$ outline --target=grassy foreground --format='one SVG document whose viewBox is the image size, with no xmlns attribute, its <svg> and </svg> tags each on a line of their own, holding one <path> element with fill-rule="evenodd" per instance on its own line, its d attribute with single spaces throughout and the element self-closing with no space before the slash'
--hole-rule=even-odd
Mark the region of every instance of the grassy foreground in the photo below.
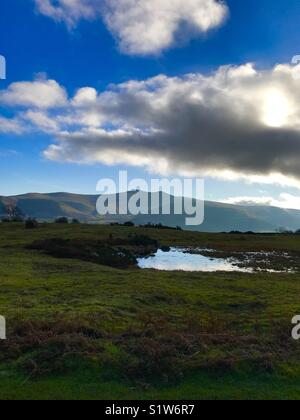
<svg viewBox="0 0 300 420">
<path fill-rule="evenodd" d="M 26 230 L 22 224 L 0 224 L 0 314 L 6 317 L 8 325 L 8 340 L 0 343 L 0 399 L 259 399 L 298 399 L 300 395 L 300 343 L 291 340 L 291 319 L 300 312 L 300 274 L 268 274 L 159 272 L 134 268 L 118 269 L 74 259 L 60 259 L 26 248 L 34 241 L 51 238 L 94 240 L 113 238 L 127 238 L 134 233 L 149 236 L 167 246 L 201 246 L 226 251 L 252 251 L 269 250 L 288 251 L 300 256 L 300 238 L 295 235 L 222 235 L 133 228 L 79 225 L 43 225 L 34 230 Z"/>
</svg>

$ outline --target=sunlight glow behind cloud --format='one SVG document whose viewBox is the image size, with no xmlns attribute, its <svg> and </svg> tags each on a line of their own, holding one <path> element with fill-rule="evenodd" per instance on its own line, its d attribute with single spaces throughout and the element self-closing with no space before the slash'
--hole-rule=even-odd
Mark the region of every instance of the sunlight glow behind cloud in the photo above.
<svg viewBox="0 0 300 420">
<path fill-rule="evenodd" d="M 277 90 L 271 90 L 265 94 L 264 107 L 263 116 L 263 120 L 265 124 L 271 127 L 280 127 L 284 126 L 287 122 L 288 118 L 290 115 L 292 110 L 291 105 L 288 100 L 281 91 Z"/>
</svg>

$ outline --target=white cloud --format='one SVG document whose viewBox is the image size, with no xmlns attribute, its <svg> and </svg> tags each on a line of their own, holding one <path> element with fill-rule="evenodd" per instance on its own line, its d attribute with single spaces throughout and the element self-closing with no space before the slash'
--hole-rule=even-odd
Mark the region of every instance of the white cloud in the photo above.
<svg viewBox="0 0 300 420">
<path fill-rule="evenodd" d="M 55 80 L 37 80 L 32 82 L 19 82 L 11 84 L 6 90 L 0 90 L 0 104 L 11 106 L 31 107 L 42 108 L 51 108 L 63 106 L 67 104 L 67 95 L 65 89 L 60 86 Z"/>
<path fill-rule="evenodd" d="M 25 127 L 24 127 L 19 119 L 15 118 L 7 118 L 0 116 L 0 133 L 7 134 L 21 134 L 25 131 Z"/>
<path fill-rule="evenodd" d="M 73 99 L 73 104 L 76 106 L 87 106 L 91 105 L 96 102 L 97 98 L 97 91 L 93 88 L 85 87 L 87 88 L 83 88 L 79 89 Z"/>
<path fill-rule="evenodd" d="M 152 54 L 157 54 L 173 45 L 178 37 L 183 38 L 189 38 L 206 32 L 210 29 L 219 26 L 224 20 L 227 14 L 227 8 L 224 3 L 213 0 L 108 0 L 104 15 L 105 21 L 108 27 L 118 40 L 122 51 L 131 54 L 139 54 L 143 55 Z"/>
<path fill-rule="evenodd" d="M 227 199 L 219 200 L 221 202 L 228 204 L 238 205 L 245 206 L 269 206 L 274 205 L 275 198 L 268 196 L 261 196 L 257 197 L 251 196 L 241 196 L 239 197 L 231 197 Z"/>
<path fill-rule="evenodd" d="M 64 22 L 71 28 L 75 26 L 80 19 L 90 19 L 94 18 L 99 5 L 102 0 L 98 1 L 88 0 L 35 0 L 36 5 L 39 12 L 44 15 L 50 17 L 59 22 Z"/>
<path fill-rule="evenodd" d="M 189 39 L 217 27 L 224 22 L 228 12 L 227 7 L 223 1 L 215 0 L 35 0 L 39 12 L 58 21 L 65 21 L 69 27 L 73 27 L 82 19 L 102 18 L 108 28 L 116 38 L 122 51 L 129 54 L 138 55 L 157 54 L 173 45 L 177 39 Z"/>
<path fill-rule="evenodd" d="M 300 210 L 300 196 L 296 196 L 288 193 L 281 193 L 277 199 L 273 197 L 232 197 L 225 200 L 220 200 L 225 203 L 230 204 L 245 206 L 270 206 L 282 208 L 287 209 L 293 209 Z"/>
<path fill-rule="evenodd" d="M 55 120 L 54 118 L 50 118 L 45 112 L 33 110 L 30 110 L 23 114 L 22 115 L 23 119 L 28 121 L 32 124 L 37 128 L 43 131 L 51 133 L 51 132 L 56 133 L 59 129 L 59 125 Z"/>
</svg>

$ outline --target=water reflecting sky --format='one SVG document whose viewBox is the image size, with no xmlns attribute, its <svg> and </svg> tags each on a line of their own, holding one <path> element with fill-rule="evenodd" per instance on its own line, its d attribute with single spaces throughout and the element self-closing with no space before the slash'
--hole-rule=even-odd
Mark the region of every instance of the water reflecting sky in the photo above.
<svg viewBox="0 0 300 420">
<path fill-rule="evenodd" d="M 168 252 L 164 252 L 160 250 L 153 256 L 151 257 L 139 259 L 138 264 L 141 269 L 154 269 L 164 271 L 175 271 L 198 272 L 214 272 L 218 271 L 233 272 L 252 272 L 251 269 L 237 267 L 234 260 L 212 258 L 197 254 L 191 254 L 175 248 L 173 248 Z"/>
</svg>

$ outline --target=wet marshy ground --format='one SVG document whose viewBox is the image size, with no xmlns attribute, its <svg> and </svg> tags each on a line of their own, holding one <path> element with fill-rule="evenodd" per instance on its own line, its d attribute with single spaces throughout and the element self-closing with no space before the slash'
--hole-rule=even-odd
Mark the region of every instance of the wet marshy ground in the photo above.
<svg viewBox="0 0 300 420">
<path fill-rule="evenodd" d="M 211 250 L 206 250 L 204 251 L 198 250 L 193 251 L 204 255 L 211 258 L 211 257 L 219 259 L 227 259 L 227 261 L 231 261 L 235 266 L 241 269 L 247 269 L 254 272 L 261 271 L 284 273 L 300 272 L 300 256 L 296 253 L 292 253 L 277 251 L 241 252 L 237 251 L 233 252 L 226 252 Z"/>
<path fill-rule="evenodd" d="M 126 238 L 117 238 L 110 236 L 105 240 L 93 240 L 53 238 L 36 241 L 29 245 L 26 249 L 41 251 L 57 258 L 65 258 L 86 261 L 119 269 L 125 269 L 137 267 L 144 269 L 153 269 L 163 271 L 208 272 L 230 272 L 253 273 L 259 272 L 280 273 L 300 273 L 300 256 L 299 252 L 273 251 L 244 251 L 228 250 L 194 247 L 173 247 L 163 246 L 156 240 L 144 235 L 130 235 Z"/>
<path fill-rule="evenodd" d="M 138 259 L 138 264 L 141 269 L 154 269 L 164 271 L 208 272 L 216 272 L 220 271 L 227 272 L 238 272 L 251 273 L 261 271 L 280 273 L 290 273 L 300 271 L 300 257 L 296 254 L 291 254 L 284 252 L 226 252 L 207 249 L 196 249 L 172 248 L 166 252 L 159 250 L 154 255 Z"/>
</svg>

